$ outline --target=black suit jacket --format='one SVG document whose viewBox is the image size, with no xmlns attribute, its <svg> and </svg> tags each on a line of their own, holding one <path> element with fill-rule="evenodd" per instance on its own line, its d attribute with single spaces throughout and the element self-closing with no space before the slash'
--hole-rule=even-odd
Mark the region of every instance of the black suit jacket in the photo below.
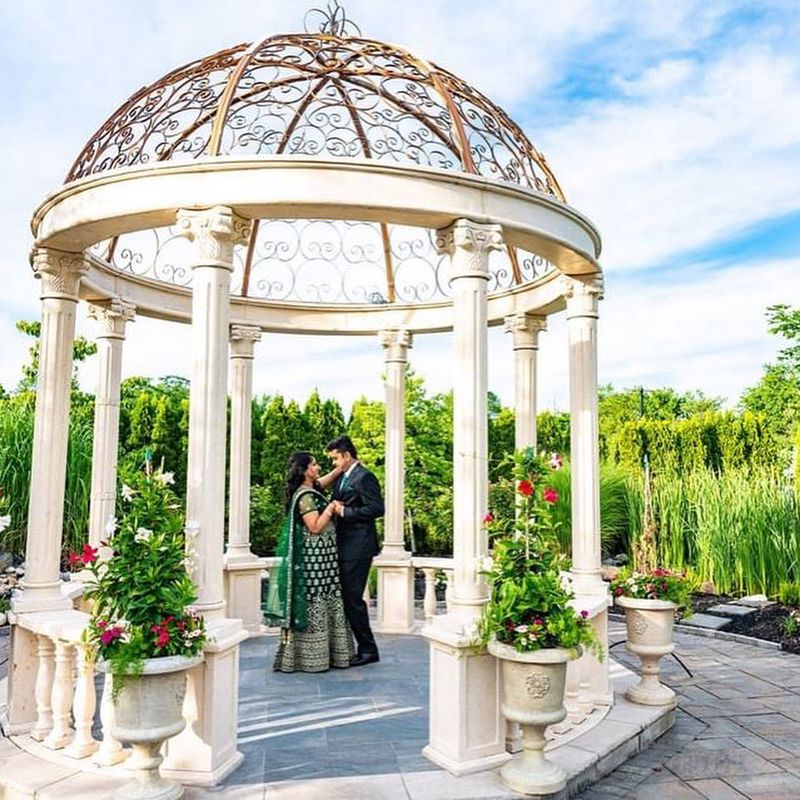
<svg viewBox="0 0 800 800">
<path fill-rule="evenodd" d="M 336 518 L 337 542 L 340 560 L 345 561 L 368 559 L 377 555 L 379 551 L 375 520 L 384 515 L 384 503 L 379 482 L 374 474 L 368 470 L 359 462 L 352 470 L 347 481 L 343 481 L 344 476 L 339 477 L 333 486 L 333 499 L 342 501 L 345 505 L 343 516 Z"/>
</svg>

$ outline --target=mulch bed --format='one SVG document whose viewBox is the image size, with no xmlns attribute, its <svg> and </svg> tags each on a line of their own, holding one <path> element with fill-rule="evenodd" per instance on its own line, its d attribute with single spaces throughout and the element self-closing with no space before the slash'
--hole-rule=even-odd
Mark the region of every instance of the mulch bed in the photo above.
<svg viewBox="0 0 800 800">
<path fill-rule="evenodd" d="M 800 629 L 796 635 L 790 637 L 785 634 L 782 627 L 783 621 L 789 616 L 793 609 L 780 603 L 776 603 L 744 617 L 732 619 L 722 630 L 728 632 L 780 643 L 783 650 L 794 653 L 800 653 Z M 730 596 L 702 594 L 698 594 L 693 596 L 693 612 L 702 614 L 714 605 L 732 602 L 735 598 Z"/>
</svg>

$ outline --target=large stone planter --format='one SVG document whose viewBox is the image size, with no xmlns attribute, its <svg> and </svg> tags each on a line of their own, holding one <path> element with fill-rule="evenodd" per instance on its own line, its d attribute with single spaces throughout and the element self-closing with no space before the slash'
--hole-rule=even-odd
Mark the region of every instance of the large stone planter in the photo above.
<svg viewBox="0 0 800 800">
<path fill-rule="evenodd" d="M 201 663 L 203 655 L 193 657 L 177 656 L 145 659 L 141 675 L 125 675 L 114 703 L 114 721 L 111 727 L 111 735 L 118 740 L 132 745 L 133 753 L 129 769 L 139 772 L 135 780 L 114 793 L 114 800 L 176 800 L 185 794 L 182 786 L 161 776 L 159 770 L 162 759 L 160 752 L 163 742 L 184 729 L 183 706 L 186 690 L 187 670 Z M 98 667 L 104 671 L 109 671 L 109 665 L 102 661 Z M 114 675 L 115 682 L 120 678 Z"/>
<path fill-rule="evenodd" d="M 675 649 L 672 641 L 676 604 L 662 600 L 636 599 L 622 596 L 615 599 L 616 604 L 625 609 L 627 634 L 626 648 L 637 655 L 642 663 L 642 673 L 640 682 L 626 691 L 626 697 L 633 702 L 644 705 L 676 707 L 676 697 L 674 692 L 660 682 L 659 675 L 661 658 Z"/>
<path fill-rule="evenodd" d="M 519 723 L 522 730 L 523 752 L 502 766 L 501 773 L 502 782 L 511 790 L 525 794 L 549 794 L 558 792 L 566 786 L 566 776 L 563 769 L 545 757 L 544 753 L 546 728 L 566 718 L 564 699 L 567 662 L 580 656 L 580 649 L 570 650 L 559 648 L 546 649 L 522 654 L 514 648 L 492 640 L 488 646 L 489 652 L 500 660 L 502 681 L 502 697 L 501 710 L 506 719 Z"/>
</svg>

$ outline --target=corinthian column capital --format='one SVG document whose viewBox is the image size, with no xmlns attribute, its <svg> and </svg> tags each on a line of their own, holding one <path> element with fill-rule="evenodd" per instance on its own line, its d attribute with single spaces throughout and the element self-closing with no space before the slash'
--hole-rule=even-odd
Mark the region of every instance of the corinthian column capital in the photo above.
<svg viewBox="0 0 800 800">
<path fill-rule="evenodd" d="M 407 362 L 407 352 L 412 346 L 413 336 L 407 329 L 386 329 L 379 331 L 378 335 L 381 345 L 385 351 L 385 358 L 386 362 Z"/>
<path fill-rule="evenodd" d="M 254 344 L 262 339 L 262 332 L 260 328 L 254 326 L 232 325 L 230 329 L 231 357 L 254 358 Z"/>
<path fill-rule="evenodd" d="M 436 232 L 436 246 L 438 253 L 451 256 L 451 281 L 461 277 L 480 277 L 488 279 L 489 273 L 489 255 L 491 251 L 503 249 L 502 229 L 500 225 L 477 223 L 467 219 L 459 219 L 450 226 Z"/>
<path fill-rule="evenodd" d="M 124 339 L 126 323 L 134 320 L 136 311 L 136 305 L 118 297 L 114 297 L 106 304 L 90 304 L 88 308 L 88 316 L 97 322 L 98 327 L 97 338 L 111 338 Z"/>
<path fill-rule="evenodd" d="M 598 305 L 604 294 L 604 283 L 602 274 L 594 274 L 584 278 L 561 276 L 563 291 L 567 306 L 567 318 L 578 317 L 598 317 Z"/>
<path fill-rule="evenodd" d="M 35 275 L 42 281 L 41 299 L 52 298 L 78 301 L 79 297 L 79 287 L 81 278 L 86 274 L 88 267 L 83 253 L 63 251 L 50 248 L 37 248 L 32 252 L 31 259 Z"/>
<path fill-rule="evenodd" d="M 231 208 L 224 206 L 215 206 L 209 209 L 197 210 L 179 209 L 177 215 L 179 234 L 189 239 L 193 243 L 191 267 L 206 266 L 216 266 L 233 270 L 233 247 L 237 244 L 245 244 L 248 240 L 251 228 L 251 221 L 235 214 Z"/>
<path fill-rule="evenodd" d="M 513 349 L 538 349 L 538 335 L 547 329 L 546 317 L 538 316 L 527 313 L 520 313 L 504 317 L 504 331 L 513 335 Z"/>
</svg>

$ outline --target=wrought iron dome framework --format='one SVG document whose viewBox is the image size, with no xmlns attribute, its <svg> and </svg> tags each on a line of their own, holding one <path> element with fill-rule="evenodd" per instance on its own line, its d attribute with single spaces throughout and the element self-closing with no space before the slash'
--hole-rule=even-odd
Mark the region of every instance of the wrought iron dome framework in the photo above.
<svg viewBox="0 0 800 800">
<path fill-rule="evenodd" d="M 446 70 L 397 46 L 365 38 L 335 1 L 325 10 L 311 10 L 306 16 L 306 33 L 274 35 L 252 44 L 241 44 L 178 68 L 130 97 L 93 135 L 68 172 L 66 182 L 126 167 L 220 157 L 302 156 L 369 159 L 451 170 L 524 186 L 563 201 L 563 193 L 545 159 L 507 114 L 472 86 Z M 257 220 L 248 246 L 238 257 L 240 270 L 233 289 L 240 296 L 286 301 L 342 303 L 385 302 L 415 303 L 445 299 L 448 293 L 430 231 L 361 222 Z M 114 239 L 93 250 L 113 268 L 172 283 L 188 284 L 192 277 L 178 266 L 178 242 L 167 228 Z M 510 248 L 493 265 L 493 291 L 529 282 L 550 267 L 544 258 Z"/>
</svg>

